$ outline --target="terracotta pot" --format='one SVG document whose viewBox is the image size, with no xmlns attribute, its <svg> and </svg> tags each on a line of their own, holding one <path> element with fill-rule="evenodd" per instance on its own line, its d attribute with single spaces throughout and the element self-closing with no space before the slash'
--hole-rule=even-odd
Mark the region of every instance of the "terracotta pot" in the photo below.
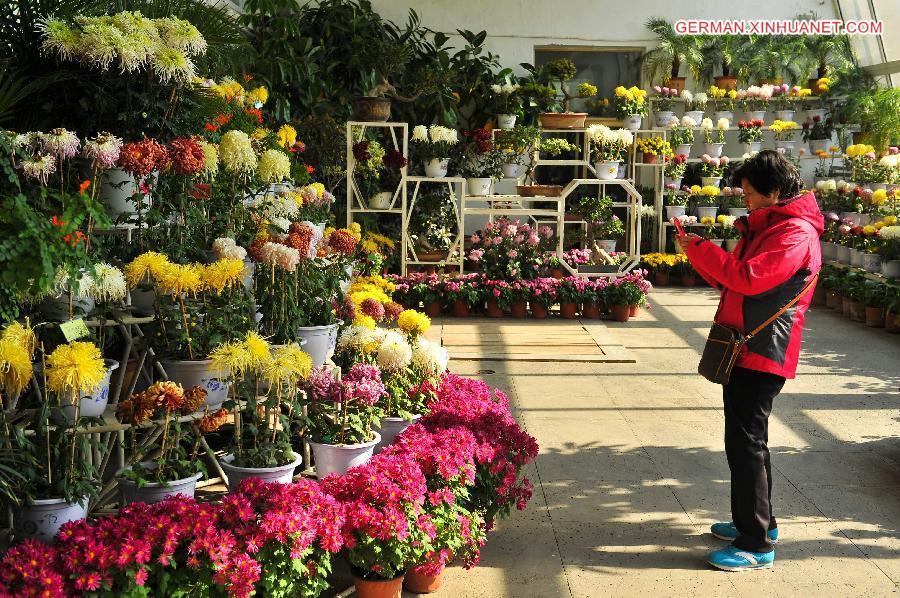
<svg viewBox="0 0 900 598">
<path fill-rule="evenodd" d="M 817 285 L 814 291 L 812 302 L 812 306 L 826 306 L 826 289 L 820 285 Z"/>
<path fill-rule="evenodd" d="M 852 300 L 850 302 L 850 317 L 852 321 L 861 322 L 865 322 L 866 318 L 864 305 L 860 301 Z"/>
<path fill-rule="evenodd" d="M 848 297 L 842 296 L 841 311 L 844 316 L 849 318 L 851 313 L 850 305 L 853 300 Z"/>
<path fill-rule="evenodd" d="M 727 91 L 737 88 L 737 78 L 729 76 L 719 76 L 713 78 L 716 86 Z"/>
<path fill-rule="evenodd" d="M 516 185 L 517 194 L 523 197 L 557 197 L 561 195 L 562 191 L 562 186 L 558 185 Z"/>
<path fill-rule="evenodd" d="M 565 273 L 561 269 L 555 268 L 551 270 L 551 276 L 555 279 L 560 280 L 564 278 L 565 277 Z"/>
<path fill-rule="evenodd" d="M 668 82 L 665 84 L 671 89 L 675 89 L 680 93 L 684 90 L 686 82 L 686 77 L 673 77 L 675 76 L 669 78 Z"/>
<path fill-rule="evenodd" d="M 658 271 L 654 271 L 654 285 L 659 286 L 668 286 L 670 279 L 670 274 L 667 272 Z"/>
<path fill-rule="evenodd" d="M 406 573 L 403 583 L 403 588 L 410 592 L 418 594 L 427 594 L 435 592 L 441 587 L 442 578 L 440 573 L 434 576 L 417 573 L 411 568 Z"/>
<path fill-rule="evenodd" d="M 537 302 L 531 302 L 530 306 L 533 317 L 537 319 L 546 319 L 549 315 L 548 308 Z"/>
<path fill-rule="evenodd" d="M 359 121 L 368 122 L 384 122 L 390 119 L 391 100 L 389 98 L 364 96 L 356 100 L 354 107 L 354 118 Z"/>
<path fill-rule="evenodd" d="M 900 333 L 900 313 L 894 313 L 888 312 L 885 316 L 885 329 L 889 332 L 896 333 Z"/>
<path fill-rule="evenodd" d="M 431 318 L 439 317 L 441 314 L 441 304 L 438 300 L 433 302 L 429 303 L 424 306 L 424 313 Z"/>
<path fill-rule="evenodd" d="M 618 322 L 627 322 L 630 317 L 630 307 L 626 305 L 613 305 L 611 308 L 612 315 L 614 320 Z"/>
<path fill-rule="evenodd" d="M 591 319 L 598 319 L 600 316 L 600 309 L 596 304 L 592 303 L 585 303 L 582 307 L 582 313 L 584 317 Z"/>
<path fill-rule="evenodd" d="M 692 287 L 696 286 L 697 279 L 696 274 L 690 273 L 692 274 L 681 274 L 681 285 L 684 287 Z"/>
<path fill-rule="evenodd" d="M 560 303 L 560 313 L 563 318 L 568 319 L 576 319 L 577 315 L 577 304 L 573 303 Z"/>
<path fill-rule="evenodd" d="M 356 595 L 360 598 L 400 598 L 404 579 L 404 574 L 389 580 L 366 580 L 353 575 L 353 579 L 356 589 Z"/>
<path fill-rule="evenodd" d="M 527 304 L 523 301 L 518 301 L 511 304 L 511 313 L 514 318 L 524 319 L 527 315 Z"/>
<path fill-rule="evenodd" d="M 497 301 L 493 299 L 487 301 L 486 306 L 486 316 L 493 318 L 502 318 L 504 314 L 503 310 L 499 306 Z"/>
<path fill-rule="evenodd" d="M 462 300 L 455 300 L 452 306 L 452 315 L 455 317 L 470 317 L 470 309 L 468 305 Z"/>
<path fill-rule="evenodd" d="M 873 307 L 865 306 L 865 320 L 866 326 L 873 327 L 884 327 L 885 325 L 884 310 L 879 307 Z"/>
<path fill-rule="evenodd" d="M 636 317 L 639 315 L 640 307 L 639 305 L 632 305 L 634 306 L 629 306 L 629 313 L 630 317 Z"/>
<path fill-rule="evenodd" d="M 551 112 L 540 114 L 540 120 L 541 126 L 546 129 L 571 129 L 584 128 L 588 113 L 578 113 L 574 112 L 568 113 L 559 113 Z"/>
<path fill-rule="evenodd" d="M 657 161 L 657 156 L 654 154 L 646 153 L 646 151 L 643 155 L 642 160 L 643 158 L 643 163 L 648 164 L 655 164 Z"/>
<path fill-rule="evenodd" d="M 841 296 L 838 291 L 827 289 L 826 292 L 825 301 L 826 307 L 833 309 L 841 309 L 842 303 Z"/>
</svg>

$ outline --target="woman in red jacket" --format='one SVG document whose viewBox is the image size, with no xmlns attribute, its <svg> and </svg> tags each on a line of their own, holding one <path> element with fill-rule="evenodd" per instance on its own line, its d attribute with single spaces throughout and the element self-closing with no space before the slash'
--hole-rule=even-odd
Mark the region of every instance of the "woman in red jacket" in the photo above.
<svg viewBox="0 0 900 598">
<path fill-rule="evenodd" d="M 744 161 L 733 175 L 733 183 L 742 187 L 749 214 L 734 222 L 743 237 L 732 254 L 696 235 L 687 234 L 679 238 L 694 269 L 721 293 L 715 321 L 741 330 L 746 334 L 767 320 L 797 296 L 821 267 L 819 237 L 824 227 L 823 218 L 813 193 L 800 194 L 801 179 L 795 167 L 777 151 L 765 150 Z M 732 541 L 728 547 L 709 553 L 708 562 L 721 570 L 739 570 L 771 567 L 774 561 L 774 544 L 779 536 L 771 501 L 772 480 L 768 439 L 768 419 L 775 399 L 787 379 L 795 377 L 805 313 L 812 299 L 812 288 L 793 306 L 744 345 L 728 384 L 724 386 L 725 448 L 731 474 L 732 521 L 714 524 L 711 531 L 716 537 Z"/>
</svg>

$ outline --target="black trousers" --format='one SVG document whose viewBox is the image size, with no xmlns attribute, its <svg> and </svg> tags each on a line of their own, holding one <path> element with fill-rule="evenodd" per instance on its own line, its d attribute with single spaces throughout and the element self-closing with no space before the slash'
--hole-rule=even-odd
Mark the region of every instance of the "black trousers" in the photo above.
<svg viewBox="0 0 900 598">
<path fill-rule="evenodd" d="M 733 544 L 739 549 L 754 552 L 770 552 L 773 548 L 767 537 L 767 531 L 778 527 L 773 513 L 771 497 L 772 481 L 770 458 L 768 447 L 768 419 L 772 409 L 774 399 L 783 388 L 786 379 L 777 375 L 735 367 L 729 382 L 723 389 L 725 418 L 725 448 L 731 475 L 731 498 L 732 520 L 740 534 Z"/>
</svg>

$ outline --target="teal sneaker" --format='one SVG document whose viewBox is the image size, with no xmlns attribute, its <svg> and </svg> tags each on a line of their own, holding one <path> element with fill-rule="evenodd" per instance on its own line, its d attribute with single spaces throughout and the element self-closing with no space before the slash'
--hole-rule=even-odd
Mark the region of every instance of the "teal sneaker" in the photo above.
<svg viewBox="0 0 900 598">
<path fill-rule="evenodd" d="M 730 545 L 724 548 L 710 552 L 708 555 L 707 562 L 714 567 L 726 571 L 743 571 L 757 569 L 764 569 L 773 567 L 775 552 L 774 550 L 766 553 L 758 553 L 741 550 L 732 545 Z"/>
<path fill-rule="evenodd" d="M 727 541 L 733 541 L 738 537 L 739 533 L 733 522 L 719 522 L 713 524 L 711 527 L 711 534 L 717 538 Z M 777 544 L 779 533 L 777 528 L 767 531 L 768 540 L 774 544 Z"/>
</svg>

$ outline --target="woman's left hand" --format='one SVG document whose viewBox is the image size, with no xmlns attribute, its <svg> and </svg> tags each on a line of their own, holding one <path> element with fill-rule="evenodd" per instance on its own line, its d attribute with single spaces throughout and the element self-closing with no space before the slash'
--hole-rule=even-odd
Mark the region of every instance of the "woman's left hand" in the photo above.
<svg viewBox="0 0 900 598">
<path fill-rule="evenodd" d="M 686 247 L 691 244 L 694 240 L 698 240 L 704 238 L 694 233 L 687 233 L 679 236 L 679 243 L 683 246 L 681 247 Z"/>
</svg>

